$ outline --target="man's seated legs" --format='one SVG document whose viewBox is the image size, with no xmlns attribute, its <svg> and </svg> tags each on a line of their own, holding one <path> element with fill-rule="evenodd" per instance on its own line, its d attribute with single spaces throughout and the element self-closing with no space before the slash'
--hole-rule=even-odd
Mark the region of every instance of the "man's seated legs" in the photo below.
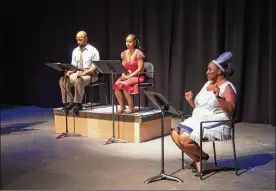
<svg viewBox="0 0 276 191">
<path fill-rule="evenodd" d="M 92 78 L 88 75 L 84 76 L 78 76 L 78 74 L 76 73 L 70 75 L 66 82 L 66 90 L 65 88 L 64 77 L 61 77 L 59 82 L 61 90 L 62 97 L 62 101 L 65 106 L 64 109 L 67 110 L 71 110 L 73 107 L 77 112 L 81 110 L 82 110 L 82 101 L 85 89 L 85 86 L 89 84 L 91 79 Z M 75 92 L 74 97 L 73 97 L 71 89 L 73 86 Z M 67 93 L 67 101 L 66 98 L 66 91 Z"/>
<path fill-rule="evenodd" d="M 71 110 L 72 109 L 74 105 L 73 100 L 73 96 L 71 91 L 71 87 L 73 87 L 73 82 L 72 84 L 68 78 L 67 77 L 66 85 L 66 89 L 65 86 L 65 82 L 64 77 L 61 77 L 59 81 L 59 84 L 61 89 L 62 101 L 65 106 L 64 109 L 69 110 Z M 66 98 L 66 94 L 67 96 L 67 101 Z M 67 95 L 66 93 L 67 91 Z"/>
<path fill-rule="evenodd" d="M 88 75 L 82 76 L 73 76 L 71 74 L 70 78 L 70 81 L 73 82 L 75 91 L 74 100 L 75 105 L 74 105 L 73 109 L 77 112 L 81 110 L 82 110 L 82 102 L 85 91 L 85 86 L 89 84 L 91 79 L 92 78 Z M 72 79 L 71 77 L 72 76 Z"/>
</svg>

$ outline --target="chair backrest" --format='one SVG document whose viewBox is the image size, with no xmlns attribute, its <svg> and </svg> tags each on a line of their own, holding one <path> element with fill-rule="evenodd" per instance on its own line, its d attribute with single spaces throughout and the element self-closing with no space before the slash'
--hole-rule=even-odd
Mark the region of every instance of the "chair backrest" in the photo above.
<svg viewBox="0 0 276 191">
<path fill-rule="evenodd" d="M 152 63 L 148 62 L 144 62 L 144 70 L 142 71 L 147 72 L 154 72 L 154 65 Z M 152 73 L 148 73 L 145 75 L 149 78 L 153 78 L 154 74 Z"/>
</svg>

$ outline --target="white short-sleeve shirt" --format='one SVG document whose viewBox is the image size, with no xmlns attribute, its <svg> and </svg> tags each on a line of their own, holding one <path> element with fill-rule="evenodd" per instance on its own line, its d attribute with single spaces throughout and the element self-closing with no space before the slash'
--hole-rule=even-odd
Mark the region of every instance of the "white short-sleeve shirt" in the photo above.
<svg viewBox="0 0 276 191">
<path fill-rule="evenodd" d="M 72 59 L 71 64 L 78 68 L 82 68 L 88 69 L 95 65 L 91 62 L 96 61 L 100 60 L 100 58 L 98 50 L 96 48 L 89 44 L 88 44 L 83 48 L 82 52 L 83 66 L 81 67 L 80 58 L 81 54 L 81 50 L 80 47 L 75 48 L 73 51 L 72 55 Z"/>
</svg>

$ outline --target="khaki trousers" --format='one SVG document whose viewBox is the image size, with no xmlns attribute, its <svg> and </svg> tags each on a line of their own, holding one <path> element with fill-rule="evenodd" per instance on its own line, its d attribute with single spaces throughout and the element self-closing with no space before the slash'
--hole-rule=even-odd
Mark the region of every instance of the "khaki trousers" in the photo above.
<svg viewBox="0 0 276 191">
<path fill-rule="evenodd" d="M 61 90 L 62 100 L 63 103 L 67 103 L 71 102 L 78 103 L 82 103 L 83 96 L 85 91 L 85 86 L 89 84 L 91 81 L 91 77 L 90 75 L 82 76 L 76 76 L 79 74 L 75 73 L 72 73 L 66 80 L 66 89 L 65 86 L 64 81 L 64 77 L 61 77 L 59 82 Z M 93 75 L 92 82 L 97 81 L 97 77 Z M 74 97 L 73 97 L 71 89 L 73 86 L 74 88 Z M 67 100 L 65 100 L 66 93 L 67 91 Z"/>
</svg>

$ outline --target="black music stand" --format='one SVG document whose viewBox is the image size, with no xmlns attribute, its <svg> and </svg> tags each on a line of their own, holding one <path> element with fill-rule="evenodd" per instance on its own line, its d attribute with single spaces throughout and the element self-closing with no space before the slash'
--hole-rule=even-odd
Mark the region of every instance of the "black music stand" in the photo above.
<svg viewBox="0 0 276 191">
<path fill-rule="evenodd" d="M 114 94 L 113 89 L 114 79 L 116 74 L 128 73 L 128 71 L 122 64 L 119 60 L 102 60 L 98 61 L 93 61 L 93 63 L 101 73 L 106 74 L 110 74 L 111 76 L 111 80 L 112 92 L 111 96 L 112 104 L 112 122 L 113 134 L 112 138 L 110 138 L 103 144 L 105 145 L 118 142 L 123 143 L 127 143 L 127 141 L 115 138 L 115 123 L 114 104 Z"/>
<path fill-rule="evenodd" d="M 161 152 L 161 170 L 160 174 L 152 177 L 145 181 L 144 184 L 148 184 L 148 183 L 164 179 L 177 181 L 179 182 L 183 182 L 182 180 L 176 177 L 169 175 L 165 174 L 164 167 L 164 116 L 167 111 L 168 113 L 171 107 L 173 111 L 174 109 L 176 113 L 180 114 L 179 111 L 178 111 L 172 107 L 169 103 L 162 95 L 162 94 L 144 90 L 143 91 L 146 95 L 154 104 L 157 108 L 161 110 Z"/>
<path fill-rule="evenodd" d="M 67 81 L 66 76 L 67 71 L 81 71 L 82 69 L 77 68 L 71 64 L 59 63 L 47 63 L 46 65 L 58 71 L 60 71 L 64 72 L 64 78 L 65 96 L 65 103 L 67 106 L 67 98 L 66 81 Z M 65 132 L 60 135 L 56 137 L 56 139 L 60 139 L 62 137 L 67 137 L 71 136 L 72 137 L 81 136 L 80 134 L 70 133 L 68 131 L 68 117 L 69 109 L 68 111 L 65 107 L 64 112 L 65 110 L 66 127 L 66 132 Z M 74 111 L 73 114 L 74 116 Z"/>
</svg>

